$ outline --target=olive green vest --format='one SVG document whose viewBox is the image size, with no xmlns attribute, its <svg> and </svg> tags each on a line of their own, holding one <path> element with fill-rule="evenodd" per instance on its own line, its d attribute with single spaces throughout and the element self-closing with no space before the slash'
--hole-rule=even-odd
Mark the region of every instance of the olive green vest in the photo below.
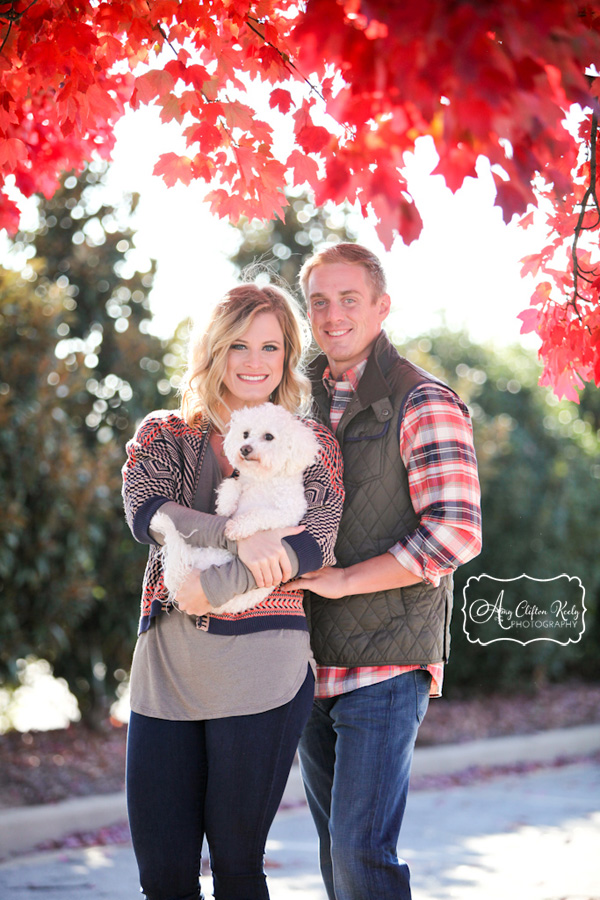
<svg viewBox="0 0 600 900">
<path fill-rule="evenodd" d="M 383 331 L 378 338 L 356 391 L 344 412 L 336 431 L 343 452 L 346 499 L 335 551 L 338 564 L 343 567 L 383 554 L 404 536 L 414 530 L 419 522 L 410 499 L 407 473 L 399 452 L 399 433 L 406 397 L 417 385 L 439 381 L 433 376 L 401 357 Z M 449 630 L 452 606 L 452 576 L 443 576 L 438 588 L 422 582 L 407 587 L 350 596 L 332 600 L 310 593 L 305 596 L 305 605 L 315 658 L 319 664 L 344 667 L 399 664 L 427 664 L 447 660 L 449 652 Z M 329 398 L 321 379 L 327 359 L 321 355 L 309 366 L 318 418 L 330 427 Z"/>
</svg>

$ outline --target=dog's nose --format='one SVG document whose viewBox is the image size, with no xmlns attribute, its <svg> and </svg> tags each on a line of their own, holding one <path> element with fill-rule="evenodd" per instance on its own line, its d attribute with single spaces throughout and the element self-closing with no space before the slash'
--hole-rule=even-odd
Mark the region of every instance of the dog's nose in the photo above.
<svg viewBox="0 0 600 900">
<path fill-rule="evenodd" d="M 240 447 L 240 453 L 244 458 L 248 456 L 252 451 L 253 447 L 249 444 L 245 444 Z"/>
</svg>

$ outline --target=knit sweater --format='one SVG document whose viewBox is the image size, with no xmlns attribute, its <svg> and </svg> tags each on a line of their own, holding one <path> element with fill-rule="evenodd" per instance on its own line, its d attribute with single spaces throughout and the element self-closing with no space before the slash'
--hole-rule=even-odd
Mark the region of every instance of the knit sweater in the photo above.
<svg viewBox="0 0 600 900">
<path fill-rule="evenodd" d="M 123 497 L 127 522 L 135 538 L 151 546 L 143 581 L 139 633 L 149 629 L 152 618 L 170 606 L 164 584 L 161 550 L 149 532 L 150 521 L 161 505 L 170 500 L 191 508 L 201 473 L 199 465 L 204 441 L 209 439 L 210 425 L 205 419 L 190 427 L 176 412 L 157 411 L 146 417 L 126 446 L 127 460 L 123 468 Z M 306 530 L 286 539 L 298 557 L 299 575 L 335 563 L 334 547 L 344 499 L 341 455 L 336 440 L 323 425 L 307 420 L 314 431 L 320 446 L 319 458 L 303 473 L 308 509 L 302 521 Z M 307 629 L 302 603 L 303 592 L 290 586 L 275 588 L 265 600 L 243 613 L 199 616 L 196 627 L 206 631 L 224 634 L 239 634 L 275 628 Z"/>
</svg>

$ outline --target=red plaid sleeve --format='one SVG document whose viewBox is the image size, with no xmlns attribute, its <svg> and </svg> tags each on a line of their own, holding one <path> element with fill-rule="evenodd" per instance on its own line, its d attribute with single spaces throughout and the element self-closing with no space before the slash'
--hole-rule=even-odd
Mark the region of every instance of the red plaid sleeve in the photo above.
<svg viewBox="0 0 600 900">
<path fill-rule="evenodd" d="M 448 389 L 431 383 L 416 388 L 408 399 L 400 431 L 400 453 L 407 470 L 411 500 L 420 522 L 417 528 L 398 542 L 390 551 L 403 566 L 428 582 L 437 585 L 442 575 L 449 573 L 477 555 L 481 549 L 480 490 L 470 417 L 466 405 Z"/>
</svg>

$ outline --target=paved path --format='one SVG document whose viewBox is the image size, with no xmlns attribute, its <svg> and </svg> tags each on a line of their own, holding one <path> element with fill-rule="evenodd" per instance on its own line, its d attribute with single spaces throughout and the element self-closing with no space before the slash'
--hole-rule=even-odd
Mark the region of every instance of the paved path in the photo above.
<svg viewBox="0 0 600 900">
<path fill-rule="evenodd" d="M 600 900 L 600 765 L 586 762 L 519 775 L 502 776 L 467 786 L 413 792 L 410 796 L 400 850 L 412 867 L 414 900 Z M 112 846 L 20 857 L 0 866 L 0 899 L 5 900 L 131 900 L 139 896 L 135 864 L 130 846 Z M 305 806 L 278 813 L 267 848 L 267 868 L 272 900 L 326 900 L 317 869 L 315 831 Z M 201 879 L 208 899 L 212 896 L 210 877 Z"/>
</svg>

